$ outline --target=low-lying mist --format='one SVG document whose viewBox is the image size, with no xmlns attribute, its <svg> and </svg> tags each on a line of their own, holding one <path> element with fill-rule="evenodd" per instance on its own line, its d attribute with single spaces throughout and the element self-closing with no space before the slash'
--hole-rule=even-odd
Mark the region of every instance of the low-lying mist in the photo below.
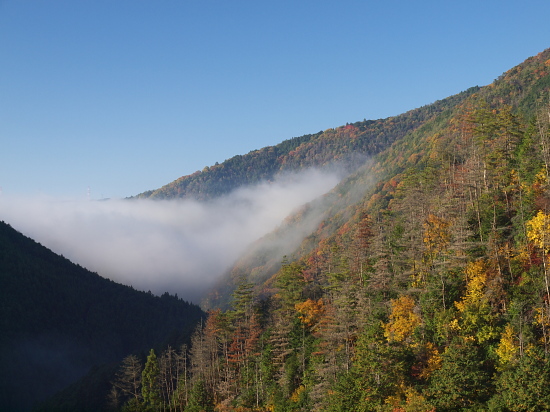
<svg viewBox="0 0 550 412">
<path fill-rule="evenodd" d="M 190 301 L 198 303 L 202 294 L 245 250 L 251 243 L 277 227 L 293 210 L 325 193 L 337 184 L 341 176 L 313 170 L 298 174 L 286 175 L 271 182 L 241 188 L 228 195 L 206 203 L 187 200 L 158 201 L 146 200 L 68 201 L 48 198 L 12 198 L 4 195 L 0 200 L 0 218 L 18 230 L 68 259 L 117 282 L 157 294 L 168 292 Z"/>
</svg>

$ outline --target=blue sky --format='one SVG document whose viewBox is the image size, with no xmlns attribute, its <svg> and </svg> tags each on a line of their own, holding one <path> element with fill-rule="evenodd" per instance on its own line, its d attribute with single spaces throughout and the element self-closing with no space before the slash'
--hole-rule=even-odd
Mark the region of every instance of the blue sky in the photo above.
<svg viewBox="0 0 550 412">
<path fill-rule="evenodd" d="M 44 195 L 85 199 L 89 186 L 92 198 L 131 196 L 161 186 L 177 178 L 229 158 L 294 137 L 359 120 L 389 117 L 476 86 L 489 84 L 501 73 L 550 46 L 550 2 L 546 1 L 326 1 L 255 1 L 29 0 L 0 0 L 0 185 L 3 195 Z"/>
</svg>

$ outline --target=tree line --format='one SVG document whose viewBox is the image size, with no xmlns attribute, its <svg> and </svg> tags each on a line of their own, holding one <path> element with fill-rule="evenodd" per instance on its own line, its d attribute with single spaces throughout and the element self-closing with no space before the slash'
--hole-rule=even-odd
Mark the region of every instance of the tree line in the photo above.
<svg viewBox="0 0 550 412">
<path fill-rule="evenodd" d="M 199 411 L 454 411 L 458 410 L 529 411 L 550 410 L 550 105 L 548 101 L 550 57 L 548 50 L 504 74 L 490 87 L 474 90 L 406 132 L 383 148 L 371 169 L 362 171 L 338 187 L 335 197 L 357 189 L 371 172 L 379 182 L 364 189 L 363 199 L 328 217 L 270 279 L 258 286 L 241 272 L 227 310 L 211 309 L 205 322 L 195 331 L 190 346 L 150 353 L 147 359 L 134 359 L 136 383 L 132 392 L 124 389 L 131 380 L 121 371 L 111 394 L 113 408 L 126 410 Z M 323 132 L 345 146 L 351 144 L 343 136 L 357 136 L 374 125 L 368 121 Z M 292 150 L 293 161 L 309 151 L 302 145 Z"/>
<path fill-rule="evenodd" d="M 384 167 L 399 171 L 362 201 L 351 221 L 300 259 L 284 261 L 281 270 L 262 287 L 240 279 L 229 310 L 211 310 L 205 323 L 195 331 L 190 347 L 150 353 L 146 361 L 128 357 L 113 385 L 112 406 L 125 410 L 199 411 L 290 411 L 313 410 L 336 411 L 440 411 L 473 410 L 515 411 L 550 410 L 550 104 L 538 103 L 535 116 L 527 120 L 507 105 L 493 105 L 479 96 L 472 96 L 438 128 L 417 141 L 404 141 L 390 149 L 400 156 L 387 156 Z"/>
</svg>

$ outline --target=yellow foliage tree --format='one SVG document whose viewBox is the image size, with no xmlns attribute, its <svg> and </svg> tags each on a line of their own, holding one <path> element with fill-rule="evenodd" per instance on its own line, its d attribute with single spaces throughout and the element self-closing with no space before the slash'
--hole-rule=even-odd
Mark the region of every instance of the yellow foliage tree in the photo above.
<svg viewBox="0 0 550 412">
<path fill-rule="evenodd" d="M 546 254 L 550 251 L 550 216 L 541 211 L 539 211 L 536 216 L 527 222 L 527 234 L 528 238 L 534 245 L 540 249 Z"/>
<path fill-rule="evenodd" d="M 484 291 L 487 280 L 487 276 L 485 272 L 485 264 L 481 261 L 477 261 L 468 264 L 465 270 L 466 278 L 466 293 L 460 302 L 456 302 L 455 305 L 460 312 L 464 312 L 468 305 L 480 304 L 484 297 Z"/>
<path fill-rule="evenodd" d="M 309 299 L 301 303 L 295 304 L 295 309 L 299 314 L 299 318 L 304 325 L 308 327 L 311 327 L 318 323 L 320 319 L 323 315 L 325 311 L 324 303 L 322 298 L 316 301 Z"/>
<path fill-rule="evenodd" d="M 460 321 L 456 321 L 454 325 L 456 330 L 460 330 L 468 336 L 476 338 L 479 343 L 498 337 L 498 333 L 495 324 L 495 317 L 492 311 L 485 293 L 487 281 L 486 264 L 480 260 L 468 264 L 465 270 L 466 278 L 466 291 L 461 300 L 454 303 L 461 315 Z"/>
<path fill-rule="evenodd" d="M 434 371 L 441 367 L 442 360 L 441 355 L 438 350 L 436 346 L 431 342 L 427 342 L 424 347 L 424 350 L 427 357 L 427 360 L 424 367 L 419 375 L 422 379 L 428 379 Z"/>
<path fill-rule="evenodd" d="M 435 408 L 429 402 L 426 398 L 413 388 L 401 384 L 399 390 L 399 394 L 389 397 L 384 400 L 384 405 L 377 410 L 384 412 L 435 412 Z"/>
<path fill-rule="evenodd" d="M 443 307 L 445 308 L 446 293 L 445 288 L 445 272 L 440 266 L 436 269 L 437 263 L 446 264 L 446 259 L 448 255 L 449 247 L 452 239 L 450 230 L 451 222 L 445 219 L 430 213 L 427 217 L 423 224 L 424 231 L 423 234 L 423 242 L 425 247 L 425 251 L 423 255 L 423 259 L 426 266 L 427 272 L 421 271 L 421 277 L 412 280 L 417 287 L 421 281 L 426 281 L 425 275 L 432 274 L 439 275 L 442 287 L 441 292 L 441 296 Z"/>
<path fill-rule="evenodd" d="M 404 295 L 395 300 L 391 300 L 391 312 L 389 316 L 389 322 L 383 325 L 384 327 L 384 335 L 389 342 L 403 342 L 411 339 L 416 328 L 421 325 L 422 321 L 421 316 L 414 312 L 415 305 L 415 301 L 409 296 Z"/>
<path fill-rule="evenodd" d="M 451 239 L 449 228 L 451 224 L 446 220 L 430 213 L 424 223 L 424 232 L 423 241 L 430 256 L 443 252 L 447 249 Z"/>
<path fill-rule="evenodd" d="M 511 325 L 509 323 L 505 328 L 505 329 L 501 336 L 499 344 L 495 350 L 499 360 L 500 367 L 504 367 L 510 363 L 518 354 L 519 350 L 514 337 L 514 331 Z"/>
<path fill-rule="evenodd" d="M 548 277 L 548 269 L 547 265 L 548 256 L 547 256 L 550 251 L 550 215 L 545 214 L 543 211 L 539 211 L 536 216 L 527 222 L 527 237 L 533 244 L 543 252 L 543 257 L 542 259 L 547 300 L 547 305 L 550 304 L 550 283 Z"/>
</svg>

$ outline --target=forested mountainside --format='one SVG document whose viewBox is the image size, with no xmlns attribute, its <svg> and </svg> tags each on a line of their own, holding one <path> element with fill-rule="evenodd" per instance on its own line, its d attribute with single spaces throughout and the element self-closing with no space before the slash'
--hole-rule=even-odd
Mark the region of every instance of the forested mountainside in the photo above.
<svg viewBox="0 0 550 412">
<path fill-rule="evenodd" d="M 201 200 L 207 200 L 228 193 L 237 188 L 273 179 L 278 172 L 295 171 L 313 167 L 324 168 L 337 165 L 352 170 L 363 164 L 365 159 L 384 150 L 394 142 L 455 105 L 478 89 L 472 88 L 467 91 L 398 116 L 377 120 L 366 120 L 316 133 L 293 138 L 276 145 L 252 151 L 245 155 L 237 155 L 223 162 L 181 178 L 159 189 L 142 193 L 136 197 L 158 199 L 191 198 Z"/>
<path fill-rule="evenodd" d="M 251 270 L 242 270 L 228 310 L 212 309 L 204 326 L 195 331 L 189 350 L 179 354 L 180 363 L 166 361 L 174 358 L 172 350 L 151 351 L 145 363 L 126 358 L 123 371 L 131 364 L 142 379 L 133 392 L 122 389 L 119 393 L 128 410 L 219 411 L 453 411 L 462 410 L 523 411 L 550 410 L 550 101 L 550 49 L 531 58 L 398 139 L 376 157 L 373 164 L 354 173 L 327 196 L 340 199 L 359 191 L 362 195 L 339 211 L 335 199 L 333 210 L 265 283 L 254 284 Z M 168 369 L 175 372 L 166 380 Z"/>
<path fill-rule="evenodd" d="M 480 101 L 492 108 L 507 106 L 525 120 L 534 117 L 537 103 L 550 86 L 550 78 L 546 75 L 548 70 L 545 60 L 548 50 L 501 75 L 494 83 L 482 88 L 471 88 L 466 92 L 436 103 L 438 109 L 430 109 L 429 105 L 420 109 L 434 114 L 415 128 L 409 128 L 402 138 L 396 139 L 377 156 L 376 161 L 366 161 L 353 173 L 346 178 L 331 192 L 301 209 L 296 216 L 290 216 L 279 229 L 256 242 L 219 281 L 206 298 L 203 306 L 225 308 L 239 281 L 243 278 L 254 284 L 262 284 L 278 271 L 285 256 L 294 259 L 304 258 L 337 232 L 357 223 L 358 218 L 365 205 L 397 184 L 400 174 L 410 168 L 424 168 L 426 155 L 438 145 L 438 150 L 447 151 L 447 156 L 456 156 L 455 149 L 439 136 L 457 122 L 467 106 L 477 106 Z M 316 213 L 319 225 L 311 229 L 311 217 Z M 296 232 L 304 233 L 305 241 L 296 243 Z M 399 130 L 408 129 L 400 126 Z"/>
<path fill-rule="evenodd" d="M 199 307 L 167 294 L 157 297 L 103 278 L 71 262 L 21 234 L 7 224 L 0 222 L 0 366 L 0 411 L 28 410 L 35 403 L 43 400 L 85 375 L 91 367 L 119 361 L 128 354 L 147 350 L 155 345 L 184 344 L 204 315 Z M 101 410 L 110 388 L 108 376 L 104 381 L 96 383 L 104 389 L 102 396 L 88 403 L 88 410 Z M 76 405 L 68 410 L 79 410 Z"/>
</svg>

